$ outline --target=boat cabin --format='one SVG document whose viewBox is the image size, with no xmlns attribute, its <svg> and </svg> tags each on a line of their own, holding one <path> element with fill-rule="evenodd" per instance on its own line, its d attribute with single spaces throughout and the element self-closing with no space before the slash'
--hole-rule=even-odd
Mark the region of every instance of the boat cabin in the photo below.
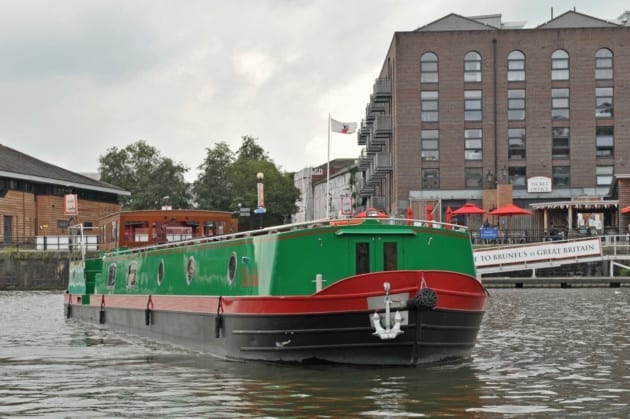
<svg viewBox="0 0 630 419">
<path fill-rule="evenodd" d="M 118 248 L 131 248 L 211 236 L 234 233 L 238 231 L 238 224 L 237 219 L 232 219 L 232 212 L 200 210 L 139 210 L 137 211 L 123 211 L 110 214 L 96 221 L 95 231 L 86 233 L 98 235 L 99 250 L 106 251 Z"/>
</svg>

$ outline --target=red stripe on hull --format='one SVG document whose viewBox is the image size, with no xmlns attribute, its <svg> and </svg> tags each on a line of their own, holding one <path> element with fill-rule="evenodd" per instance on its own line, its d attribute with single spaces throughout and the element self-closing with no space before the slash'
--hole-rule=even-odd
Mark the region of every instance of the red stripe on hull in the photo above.
<svg viewBox="0 0 630 419">
<path fill-rule="evenodd" d="M 369 310 L 368 297 L 384 297 L 383 283 L 390 282 L 390 294 L 406 294 L 408 299 L 412 298 L 419 292 L 423 280 L 427 287 L 434 289 L 438 295 L 436 310 L 484 311 L 487 303 L 487 295 L 481 284 L 473 277 L 452 272 L 429 271 L 425 272 L 411 271 L 386 271 L 355 276 L 339 282 L 311 296 L 221 296 L 221 312 L 227 314 L 256 314 L 260 315 L 283 314 L 315 314 L 352 312 Z M 219 302 L 219 296 L 173 296 L 151 295 L 152 310 L 200 313 L 217 313 Z M 149 295 L 90 295 L 90 305 L 123 308 L 146 309 L 149 302 Z M 66 305 L 70 297 L 68 293 L 65 298 Z M 76 295 L 71 303 L 75 304 Z"/>
</svg>

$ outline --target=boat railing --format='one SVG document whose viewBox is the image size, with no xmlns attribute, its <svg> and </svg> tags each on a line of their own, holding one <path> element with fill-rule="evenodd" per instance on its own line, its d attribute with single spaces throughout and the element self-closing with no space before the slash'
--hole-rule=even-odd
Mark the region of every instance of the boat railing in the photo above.
<svg viewBox="0 0 630 419">
<path fill-rule="evenodd" d="M 330 227 L 336 227 L 347 225 L 360 224 L 368 220 L 381 224 L 394 225 L 401 225 L 426 228 L 447 229 L 459 231 L 465 231 L 468 229 L 464 226 L 429 220 L 398 218 L 351 218 L 331 219 L 331 218 L 307 221 L 266 227 L 259 229 L 219 235 L 207 236 L 140 247 L 136 247 L 128 249 L 123 249 L 113 250 L 106 253 L 108 255 L 116 255 L 138 253 L 144 252 L 148 250 L 155 250 L 208 243 L 242 238 L 246 238 L 313 228 Z"/>
</svg>

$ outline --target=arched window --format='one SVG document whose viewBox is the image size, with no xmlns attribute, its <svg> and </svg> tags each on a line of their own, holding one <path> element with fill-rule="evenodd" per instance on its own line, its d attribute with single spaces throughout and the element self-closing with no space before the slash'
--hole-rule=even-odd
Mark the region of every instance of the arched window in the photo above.
<svg viewBox="0 0 630 419">
<path fill-rule="evenodd" d="M 600 80 L 613 79 L 613 54 L 611 50 L 607 48 L 602 48 L 596 51 L 595 58 L 595 79 Z"/>
<path fill-rule="evenodd" d="M 568 53 L 564 50 L 558 49 L 552 53 L 552 80 L 569 80 L 569 57 Z"/>
<path fill-rule="evenodd" d="M 438 59 L 437 55 L 431 52 L 427 52 L 421 56 L 421 83 L 438 83 Z"/>
<path fill-rule="evenodd" d="M 481 63 L 481 55 L 475 51 L 471 51 L 465 54 L 464 61 L 464 82 L 482 82 Z"/>
<path fill-rule="evenodd" d="M 525 81 L 525 55 L 521 51 L 515 50 L 508 54 L 507 61 L 508 59 L 508 81 Z"/>
</svg>

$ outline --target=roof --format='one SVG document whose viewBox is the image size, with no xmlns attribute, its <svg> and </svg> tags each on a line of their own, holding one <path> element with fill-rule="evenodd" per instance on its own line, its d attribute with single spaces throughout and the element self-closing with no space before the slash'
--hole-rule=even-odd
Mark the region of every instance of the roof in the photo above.
<svg viewBox="0 0 630 419">
<path fill-rule="evenodd" d="M 590 28 L 594 27 L 605 28 L 621 27 L 616 23 L 596 18 L 574 11 L 568 11 L 545 23 L 538 26 L 537 29 L 556 29 L 579 28 Z"/>
<path fill-rule="evenodd" d="M 619 200 L 574 200 L 570 201 L 562 201 L 539 203 L 532 203 L 528 204 L 535 210 L 554 209 L 563 209 L 571 207 L 577 209 L 593 209 L 595 210 L 600 209 L 615 208 L 619 205 Z"/>
<path fill-rule="evenodd" d="M 104 192 L 118 195 L 131 196 L 130 192 L 118 187 L 62 168 L 45 162 L 0 144 L 0 177 L 31 181 L 31 182 L 58 185 L 88 190 Z"/>
</svg>

